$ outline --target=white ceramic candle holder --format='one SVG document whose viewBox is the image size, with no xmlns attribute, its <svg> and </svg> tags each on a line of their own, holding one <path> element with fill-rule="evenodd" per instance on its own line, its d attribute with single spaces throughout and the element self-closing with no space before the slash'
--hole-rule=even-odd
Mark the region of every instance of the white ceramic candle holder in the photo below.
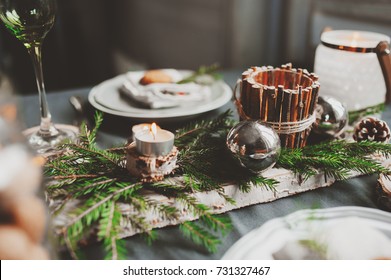
<svg viewBox="0 0 391 280">
<path fill-rule="evenodd" d="M 384 103 L 387 91 L 390 92 L 390 88 L 391 81 L 389 49 L 390 37 L 382 34 L 362 31 L 342 30 L 324 32 L 321 37 L 321 44 L 317 47 L 314 66 L 314 70 L 319 76 L 319 81 L 321 85 L 320 95 L 325 95 L 333 97 L 342 102 L 350 112 L 362 110 L 368 108 L 381 108 Z"/>
</svg>

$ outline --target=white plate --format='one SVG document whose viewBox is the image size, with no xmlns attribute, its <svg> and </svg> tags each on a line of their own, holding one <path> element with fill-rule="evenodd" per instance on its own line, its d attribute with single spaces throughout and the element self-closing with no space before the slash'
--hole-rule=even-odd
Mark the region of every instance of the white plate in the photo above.
<svg viewBox="0 0 391 280">
<path fill-rule="evenodd" d="M 284 245 L 289 241 L 304 239 L 310 235 L 309 229 L 318 228 L 331 225 L 349 217 L 357 217 L 361 220 L 369 225 L 373 228 L 382 232 L 391 240 L 391 213 L 386 212 L 376 209 L 360 207 L 335 207 L 335 208 L 312 210 L 301 210 L 281 218 L 272 219 L 260 227 L 250 232 L 237 241 L 224 255 L 223 259 L 227 260 L 232 259 L 273 259 L 272 254 L 279 250 Z"/>
<path fill-rule="evenodd" d="M 119 89 L 127 77 L 125 73 L 111 79 L 107 80 L 96 86 L 90 91 L 88 99 L 92 106 L 103 112 L 118 116 L 135 118 L 140 119 L 166 119 L 180 117 L 193 116 L 217 109 L 226 104 L 232 98 L 232 90 L 227 84 L 222 81 L 217 81 L 211 85 L 211 96 L 209 100 L 205 100 L 201 102 L 188 102 L 177 107 L 160 109 L 147 109 L 135 107 L 120 96 Z M 186 74 L 191 72 L 182 70 L 180 73 Z M 138 72 L 141 78 L 144 72 Z"/>
</svg>

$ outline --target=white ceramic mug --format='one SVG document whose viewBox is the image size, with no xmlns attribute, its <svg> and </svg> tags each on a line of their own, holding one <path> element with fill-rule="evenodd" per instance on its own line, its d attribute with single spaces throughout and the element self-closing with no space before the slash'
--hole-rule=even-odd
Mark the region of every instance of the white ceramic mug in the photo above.
<svg viewBox="0 0 391 280">
<path fill-rule="evenodd" d="M 344 103 L 350 113 L 363 111 L 374 112 L 387 102 L 391 101 L 391 69 L 390 50 L 389 45 L 390 41 L 390 37 L 382 34 L 362 31 L 342 30 L 333 30 L 325 32 L 321 35 L 321 43 L 316 50 L 314 70 L 319 76 L 319 81 L 321 85 L 320 95 L 326 95 L 331 96 Z"/>
</svg>

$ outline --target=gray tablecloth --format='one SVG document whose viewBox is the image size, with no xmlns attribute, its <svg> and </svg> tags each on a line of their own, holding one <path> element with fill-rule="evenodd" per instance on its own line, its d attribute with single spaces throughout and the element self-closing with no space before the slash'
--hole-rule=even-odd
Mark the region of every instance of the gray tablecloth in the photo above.
<svg viewBox="0 0 391 280">
<path fill-rule="evenodd" d="M 374 208 L 378 208 L 375 190 L 376 176 L 367 176 L 336 183 L 329 187 L 316 190 L 281 199 L 270 203 L 256 205 L 228 212 L 234 226 L 233 230 L 226 236 L 222 238 L 222 243 L 218 248 L 218 253 L 210 254 L 204 249 L 196 245 L 182 236 L 177 227 L 170 227 L 158 230 L 159 239 L 149 247 L 142 237 L 137 236 L 126 239 L 129 259 L 220 259 L 227 250 L 240 238 L 252 230 L 262 225 L 267 221 L 274 218 L 281 217 L 301 209 L 312 208 L 327 208 L 341 206 L 358 206 Z M 54 122 L 72 124 L 77 116 L 69 103 L 69 97 L 73 95 L 81 96 L 86 102 L 90 88 L 68 90 L 49 94 L 48 99 Z M 105 116 L 105 123 L 98 137 L 98 143 L 103 147 L 124 143 L 130 134 L 132 120 L 128 119 Z M 20 98 L 20 105 L 24 124 L 28 127 L 39 124 L 38 97 L 34 95 Z M 99 259 L 103 257 L 101 249 L 97 244 L 85 248 L 86 258 Z M 240 75 L 239 71 L 224 72 L 224 78 L 232 87 Z M 233 108 L 233 104 L 229 103 L 216 111 L 201 116 L 207 118 L 215 116 L 229 108 Z M 383 117 L 387 121 L 391 120 L 391 111 L 388 107 Z M 184 123 L 183 122 L 166 124 L 167 127 L 173 129 Z"/>
</svg>

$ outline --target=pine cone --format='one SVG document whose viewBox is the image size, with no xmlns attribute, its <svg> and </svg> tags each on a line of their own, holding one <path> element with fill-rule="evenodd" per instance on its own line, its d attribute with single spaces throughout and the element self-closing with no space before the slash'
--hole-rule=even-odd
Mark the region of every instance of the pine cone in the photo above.
<svg viewBox="0 0 391 280">
<path fill-rule="evenodd" d="M 355 141 L 359 142 L 364 140 L 380 142 L 387 142 L 390 138 L 390 129 L 386 122 L 373 117 L 369 117 L 360 121 L 355 127 L 354 133 L 353 137 Z"/>
</svg>

